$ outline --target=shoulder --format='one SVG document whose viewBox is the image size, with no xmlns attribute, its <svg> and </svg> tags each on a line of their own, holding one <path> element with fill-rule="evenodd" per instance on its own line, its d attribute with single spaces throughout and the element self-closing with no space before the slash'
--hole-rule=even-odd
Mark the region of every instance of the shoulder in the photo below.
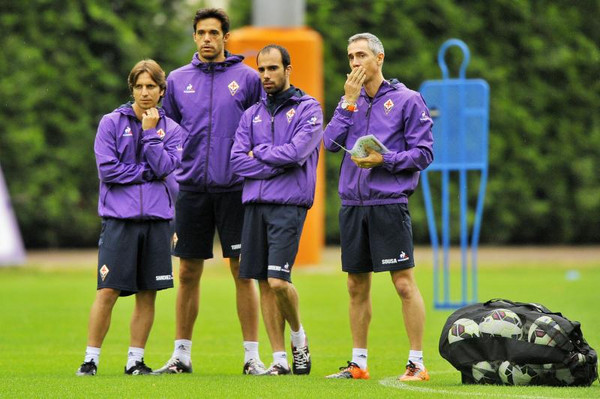
<svg viewBox="0 0 600 399">
<path fill-rule="evenodd" d="M 177 79 L 179 76 L 191 73 L 198 70 L 193 64 L 189 63 L 187 64 L 182 66 L 174 70 L 169 73 L 167 79 L 170 80 Z"/>
</svg>

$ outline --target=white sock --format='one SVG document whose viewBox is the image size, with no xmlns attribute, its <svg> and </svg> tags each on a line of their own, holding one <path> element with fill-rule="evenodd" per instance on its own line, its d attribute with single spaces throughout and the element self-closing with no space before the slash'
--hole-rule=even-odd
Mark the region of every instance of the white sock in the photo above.
<svg viewBox="0 0 600 399">
<path fill-rule="evenodd" d="M 409 352 L 409 361 L 413 362 L 415 365 L 423 367 L 424 363 L 423 362 L 423 351 L 419 351 L 411 350 Z"/>
<path fill-rule="evenodd" d="M 129 369 L 134 366 L 135 366 L 136 362 L 139 362 L 143 360 L 144 354 L 144 348 L 134 347 L 129 347 L 127 364 L 126 368 Z"/>
<path fill-rule="evenodd" d="M 244 363 L 248 362 L 249 360 L 254 359 L 258 361 L 260 361 L 260 355 L 259 357 L 258 347 L 259 343 L 254 341 L 245 341 L 243 342 L 244 352 Z"/>
<path fill-rule="evenodd" d="M 192 340 L 180 339 L 175 341 L 174 350 L 172 357 L 178 359 L 186 365 L 189 366 L 191 362 L 191 356 Z"/>
<path fill-rule="evenodd" d="M 289 365 L 287 359 L 287 353 L 284 351 L 280 352 L 273 352 L 273 363 L 281 365 L 289 369 Z"/>
<path fill-rule="evenodd" d="M 356 363 L 361 369 L 366 370 L 367 368 L 367 364 L 368 350 L 365 348 L 353 348 L 352 353 L 352 362 Z"/>
<path fill-rule="evenodd" d="M 99 363 L 99 358 L 101 350 L 101 348 L 88 346 L 87 345 L 85 355 L 84 362 L 88 362 L 93 361 L 96 365 L 96 367 Z"/>
<path fill-rule="evenodd" d="M 298 332 L 291 331 L 291 337 L 292 345 L 297 348 L 306 346 L 306 337 L 305 332 L 302 325 L 301 324 Z"/>
</svg>

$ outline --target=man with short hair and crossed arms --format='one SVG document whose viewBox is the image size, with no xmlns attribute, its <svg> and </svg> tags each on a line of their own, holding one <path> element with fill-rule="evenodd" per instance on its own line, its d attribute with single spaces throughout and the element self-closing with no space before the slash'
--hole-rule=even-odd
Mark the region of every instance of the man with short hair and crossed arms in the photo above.
<svg viewBox="0 0 600 399">
<path fill-rule="evenodd" d="M 372 134 L 390 151 L 382 154 L 369 148 L 367 157 L 358 158 L 344 154 L 340 170 L 339 191 L 342 203 L 339 215 L 342 252 L 342 270 L 348 273 L 347 283 L 350 300 L 350 325 L 353 342 L 352 360 L 329 378 L 368 379 L 367 356 L 367 336 L 372 313 L 370 294 L 372 272 L 388 271 L 402 303 L 402 308 L 410 349 L 405 373 L 399 377 L 400 381 L 428 381 L 429 376 L 423 362 L 422 345 L 425 316 L 424 303 L 413 273 L 414 264 L 411 220 L 407 206 L 408 198 L 416 188 L 420 172 L 433 161 L 432 119 L 421 95 L 395 80 L 385 80 L 382 73 L 384 50 L 380 40 L 369 32 L 349 37 L 348 58 L 351 69 L 344 86 L 345 93 L 324 133 L 324 144 L 328 150 L 336 152 L 343 146 L 350 149 L 361 136 Z"/>
<path fill-rule="evenodd" d="M 243 202 L 245 207 L 240 272 L 240 278 L 259 280 L 263 318 L 273 351 L 273 361 L 265 375 L 310 374 L 311 360 L 305 332 L 300 319 L 297 290 L 291 282 L 291 273 L 307 211 L 313 205 L 319 148 L 322 137 L 322 113 L 320 105 L 316 100 L 290 84 L 291 65 L 288 51 L 281 46 L 268 45 L 257 54 L 258 71 L 267 96 L 246 111 L 240 121 L 231 155 L 231 161 L 235 173 L 244 177 Z M 290 325 L 293 362 L 290 370 L 284 343 L 284 331 L 286 322 Z"/>
</svg>

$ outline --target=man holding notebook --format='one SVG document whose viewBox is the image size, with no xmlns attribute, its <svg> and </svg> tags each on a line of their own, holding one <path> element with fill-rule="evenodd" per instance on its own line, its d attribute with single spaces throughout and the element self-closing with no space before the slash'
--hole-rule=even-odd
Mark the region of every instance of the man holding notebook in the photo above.
<svg viewBox="0 0 600 399">
<path fill-rule="evenodd" d="M 385 80 L 382 73 L 384 50 L 381 40 L 369 33 L 360 33 L 349 38 L 348 57 L 351 69 L 344 87 L 345 93 L 324 133 L 325 148 L 337 152 L 342 146 L 353 150 L 344 155 L 340 171 L 339 189 L 342 205 L 339 215 L 342 251 L 342 270 L 348 273 L 348 290 L 350 298 L 350 325 L 353 342 L 352 360 L 329 378 L 368 379 L 367 358 L 367 337 L 371 314 L 370 292 L 372 272 L 389 272 L 402 302 L 402 309 L 410 350 L 405 372 L 399 377 L 400 381 L 428 381 L 429 376 L 423 362 L 422 343 L 425 320 L 424 304 L 413 273 L 414 264 L 411 220 L 407 206 L 408 198 L 418 185 L 419 173 L 433 161 L 432 119 L 421 95 L 395 80 Z M 374 148 L 364 145 L 367 154 L 357 154 L 354 146 L 361 137 L 373 135 Z"/>
</svg>

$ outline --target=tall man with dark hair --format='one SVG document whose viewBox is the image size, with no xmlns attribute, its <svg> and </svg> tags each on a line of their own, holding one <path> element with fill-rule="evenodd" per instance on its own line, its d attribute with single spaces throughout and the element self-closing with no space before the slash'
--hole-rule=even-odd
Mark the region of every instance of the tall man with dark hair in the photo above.
<svg viewBox="0 0 600 399">
<path fill-rule="evenodd" d="M 269 45 L 262 49 L 257 56 L 258 71 L 267 96 L 244 113 L 237 130 L 231 156 L 233 171 L 244 178 L 244 184 L 242 200 L 245 206 L 240 273 L 240 278 L 259 280 L 263 317 L 273 352 L 273 363 L 264 374 L 271 375 L 282 375 L 291 373 L 285 349 L 284 331 L 286 321 L 290 327 L 294 374 L 310 374 L 311 360 L 307 340 L 300 318 L 297 292 L 291 281 L 291 271 L 297 253 L 299 241 L 307 210 L 313 205 L 319 147 L 322 136 L 322 113 L 319 102 L 290 84 L 291 67 L 289 54 L 285 48 L 275 45 Z"/>
<path fill-rule="evenodd" d="M 164 115 L 164 111 L 156 107 L 166 89 L 165 74 L 159 65 L 153 60 L 144 60 L 137 63 L 129 74 L 128 82 L 134 101 L 119 107 L 111 113 L 104 116 L 100 122 L 95 140 L 94 148 L 100 183 L 98 212 L 102 219 L 102 229 L 99 242 L 97 293 L 90 313 L 87 348 L 84 361 L 76 373 L 80 376 L 96 374 L 100 355 L 100 349 L 110 325 L 112 310 L 119 296 L 135 295 L 136 299 L 130 327 L 130 345 L 125 373 L 130 375 L 149 374 L 152 370 L 144 364 L 144 350 L 154 318 L 154 307 L 157 290 L 173 287 L 169 222 L 173 217 L 174 211 L 166 179 L 179 165 L 180 159 L 181 127 Z"/>
<path fill-rule="evenodd" d="M 368 148 L 368 157 L 358 158 L 344 154 L 340 171 L 339 189 L 342 205 L 339 215 L 342 251 L 342 270 L 348 273 L 348 290 L 350 297 L 350 325 L 353 342 L 352 360 L 337 373 L 327 377 L 332 378 L 368 379 L 367 362 L 367 338 L 371 315 L 370 291 L 372 272 L 390 271 L 393 284 L 402 301 L 402 308 L 410 349 L 406 371 L 399 379 L 403 381 L 427 381 L 429 376 L 423 363 L 422 344 L 425 315 L 424 303 L 413 273 L 414 264 L 411 221 L 407 206 L 408 198 L 416 188 L 420 172 L 433 161 L 432 121 L 425 103 L 419 93 L 411 90 L 396 80 L 385 80 L 382 73 L 384 50 L 381 41 L 369 32 L 349 37 L 348 58 L 351 69 L 344 86 L 345 93 L 325 131 L 325 147 L 331 151 L 339 151 L 340 147 L 352 148 L 359 137 L 370 134 L 375 135 L 390 152 L 382 154 Z"/>
<path fill-rule="evenodd" d="M 213 257 L 213 240 L 216 228 L 219 234 L 223 255 L 229 261 L 236 288 L 237 311 L 242 331 L 245 355 L 243 372 L 247 374 L 262 374 L 265 370 L 258 353 L 258 293 L 253 280 L 238 279 L 243 209 L 241 202 L 242 179 L 232 173 L 229 157 L 236 128 L 243 111 L 259 100 L 261 92 L 260 81 L 256 72 L 242 63 L 243 57 L 229 53 L 223 48 L 229 37 L 229 18 L 222 9 L 201 9 L 196 13 L 193 23 L 193 38 L 198 50 L 190 63 L 170 73 L 164 104 L 165 112 L 190 133 L 184 140 L 181 170 L 176 174 L 180 190 L 176 206 L 176 242 L 173 255 L 180 257 L 179 284 L 176 306 L 176 328 L 175 347 L 171 358 L 157 373 L 192 373 L 191 352 L 193 329 L 199 306 L 200 281 L 205 260 Z"/>
</svg>

